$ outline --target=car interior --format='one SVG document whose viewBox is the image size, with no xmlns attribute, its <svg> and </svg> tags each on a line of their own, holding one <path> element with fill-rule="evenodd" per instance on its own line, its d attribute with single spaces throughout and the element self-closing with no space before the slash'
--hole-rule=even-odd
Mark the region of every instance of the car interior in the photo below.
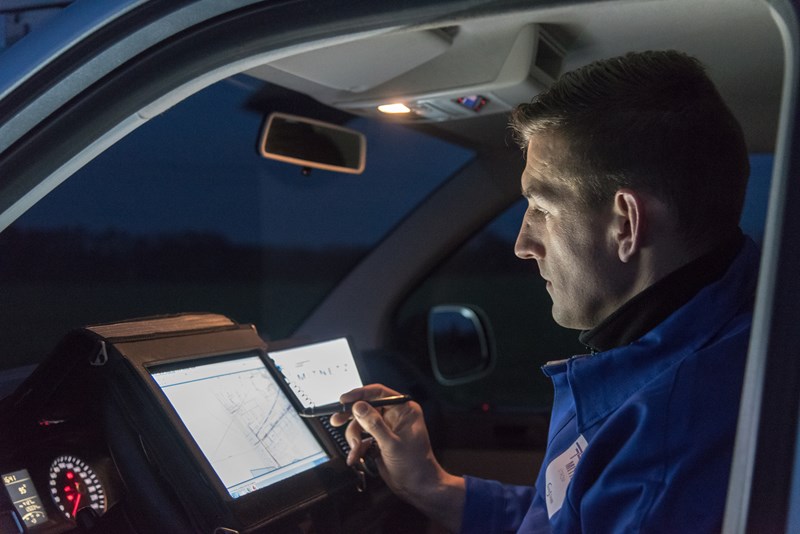
<svg viewBox="0 0 800 534">
<path fill-rule="evenodd" d="M 594 1 L 452 0 L 437 2 L 246 1 L 233 6 L 207 0 L 186 2 L 78 0 L 47 7 L 48 18 L 39 25 L 36 2 L 0 8 L 8 29 L 38 22 L 0 52 L 0 291 L 3 322 L 0 337 L 0 533 L 125 532 L 442 532 L 441 527 L 391 494 L 369 460 L 348 468 L 342 432 L 306 409 L 331 403 L 353 386 L 378 382 L 411 396 L 423 406 L 438 460 L 451 472 L 532 485 L 545 452 L 552 388 L 538 367 L 586 350 L 576 336 L 552 322 L 549 298 L 535 266 L 514 257 L 513 249 L 522 214 L 519 177 L 526 161 L 508 131 L 509 113 L 565 73 L 596 60 L 644 50 L 678 49 L 699 58 L 742 126 L 751 156 L 752 172 L 741 226 L 763 249 L 762 269 L 725 531 L 789 532 L 799 527 L 794 466 L 800 363 L 773 363 L 797 335 L 789 325 L 797 306 L 796 247 L 784 206 L 795 198 L 799 148 L 795 150 L 797 6 L 782 0 L 624 0 Z"/>
</svg>

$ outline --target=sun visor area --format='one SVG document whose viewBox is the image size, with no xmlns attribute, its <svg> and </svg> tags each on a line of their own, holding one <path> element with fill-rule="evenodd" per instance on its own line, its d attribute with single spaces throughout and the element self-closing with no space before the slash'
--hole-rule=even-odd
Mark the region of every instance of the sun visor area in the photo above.
<svg viewBox="0 0 800 534">
<path fill-rule="evenodd" d="M 468 118 L 496 113 L 505 113 L 521 102 L 526 102 L 550 85 L 561 72 L 565 50 L 538 25 L 530 24 L 524 26 L 509 38 L 497 35 L 491 40 L 485 35 L 470 36 L 466 31 L 460 31 L 451 50 L 414 70 L 352 100 L 334 102 L 336 107 L 358 114 L 379 115 L 378 106 L 392 101 L 404 104 L 411 112 L 395 116 L 391 119 L 407 122 L 421 122 Z"/>
<path fill-rule="evenodd" d="M 379 117 L 404 122 L 430 122 L 507 112 L 519 103 L 528 101 L 548 86 L 560 75 L 565 51 L 556 39 L 538 24 L 507 19 L 499 21 L 482 20 L 480 24 L 467 21 L 455 26 L 420 31 L 398 32 L 332 46 L 296 55 L 254 68 L 247 72 L 252 76 L 307 95 L 322 103 L 356 115 Z M 409 109 L 407 113 L 388 116 L 378 110 L 378 105 L 401 103 Z"/>
<path fill-rule="evenodd" d="M 451 45 L 451 37 L 443 30 L 426 30 L 407 33 L 394 33 L 371 38 L 367 41 L 350 42 L 296 55 L 271 63 L 272 67 L 281 71 L 336 90 L 358 93 L 371 89 L 403 74 L 445 53 Z"/>
</svg>

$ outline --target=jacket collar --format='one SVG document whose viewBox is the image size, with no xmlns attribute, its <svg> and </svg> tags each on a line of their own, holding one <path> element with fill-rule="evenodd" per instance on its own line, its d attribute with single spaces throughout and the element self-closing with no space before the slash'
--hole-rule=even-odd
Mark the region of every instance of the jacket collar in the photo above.
<svg viewBox="0 0 800 534">
<path fill-rule="evenodd" d="M 757 247 L 751 239 L 745 238 L 740 250 L 730 266 L 720 279 L 706 286 L 676 311 L 670 314 L 658 325 L 630 344 L 594 354 L 574 357 L 562 363 L 545 366 L 544 371 L 549 376 L 565 372 L 575 403 L 578 427 L 582 432 L 618 408 L 623 402 L 665 370 L 702 347 L 719 334 L 736 315 L 752 309 L 759 255 Z"/>
<path fill-rule="evenodd" d="M 681 267 L 650 286 L 627 302 L 595 328 L 581 332 L 579 340 L 592 352 L 599 352 L 626 345 L 636 340 L 659 324 L 676 310 L 685 304 L 703 288 L 722 277 L 742 247 L 744 236 L 738 228 L 736 234 L 711 251 Z"/>
</svg>

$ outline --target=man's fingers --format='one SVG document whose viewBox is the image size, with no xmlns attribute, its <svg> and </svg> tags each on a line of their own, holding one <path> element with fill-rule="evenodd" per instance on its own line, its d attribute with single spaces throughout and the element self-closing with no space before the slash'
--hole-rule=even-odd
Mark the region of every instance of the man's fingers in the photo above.
<svg viewBox="0 0 800 534">
<path fill-rule="evenodd" d="M 350 419 L 350 413 L 338 413 L 331 415 L 329 421 L 332 426 L 337 427 L 341 426 L 347 423 Z"/>
<path fill-rule="evenodd" d="M 357 420 L 353 420 L 347 427 L 345 431 L 345 438 L 348 444 L 352 446 L 355 441 L 360 441 L 362 437 L 363 430 Z"/>
<path fill-rule="evenodd" d="M 370 434 L 381 448 L 391 447 L 390 443 L 397 440 L 397 436 L 388 426 L 381 413 L 366 402 L 361 401 L 381 398 L 401 394 L 380 384 L 373 384 L 349 391 L 340 397 L 340 403 L 353 403 L 352 410 L 353 419 L 345 431 L 345 437 L 351 449 L 347 459 L 348 465 L 353 465 L 366 454 L 368 448 L 372 441 L 363 439 L 363 433 Z M 339 413 L 331 416 L 330 423 L 335 426 L 342 426 L 350 420 L 350 414 L 344 413 Z"/>
<path fill-rule="evenodd" d="M 400 395 L 400 393 L 381 384 L 371 384 L 366 386 L 354 389 L 340 396 L 339 401 L 343 403 L 353 402 L 360 400 L 369 400 L 389 396 Z"/>
<path fill-rule="evenodd" d="M 396 440 L 396 436 L 389 428 L 380 412 L 365 402 L 357 402 L 353 407 L 353 416 L 363 430 L 365 432 L 371 435 L 377 441 L 379 446 L 384 447 L 388 446 L 390 441 Z"/>
<path fill-rule="evenodd" d="M 370 384 L 370 385 L 354 389 L 341 395 L 339 399 L 340 403 L 352 403 L 361 400 L 371 400 L 391 396 L 401 395 L 400 393 L 381 384 Z M 330 419 L 330 423 L 334 426 L 341 426 L 345 424 L 349 421 L 351 416 L 349 412 L 333 414 Z"/>
<path fill-rule="evenodd" d="M 381 384 L 370 384 L 370 385 L 357 388 L 342 394 L 338 401 L 342 403 L 352 403 L 361 400 L 371 400 L 391 396 L 401 395 L 400 393 Z M 345 424 L 349 421 L 351 416 L 349 412 L 333 414 L 330 419 L 331 426 L 341 426 Z"/>
</svg>

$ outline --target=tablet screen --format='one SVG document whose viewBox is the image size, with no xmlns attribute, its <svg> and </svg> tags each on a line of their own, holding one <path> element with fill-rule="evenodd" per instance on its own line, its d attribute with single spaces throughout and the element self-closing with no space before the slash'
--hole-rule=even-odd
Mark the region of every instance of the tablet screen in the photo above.
<svg viewBox="0 0 800 534">
<path fill-rule="evenodd" d="M 330 459 L 259 357 L 253 353 L 232 359 L 193 362 L 155 367 L 149 371 L 171 404 L 198 446 L 232 497 L 236 498 L 312 468 Z"/>
</svg>

